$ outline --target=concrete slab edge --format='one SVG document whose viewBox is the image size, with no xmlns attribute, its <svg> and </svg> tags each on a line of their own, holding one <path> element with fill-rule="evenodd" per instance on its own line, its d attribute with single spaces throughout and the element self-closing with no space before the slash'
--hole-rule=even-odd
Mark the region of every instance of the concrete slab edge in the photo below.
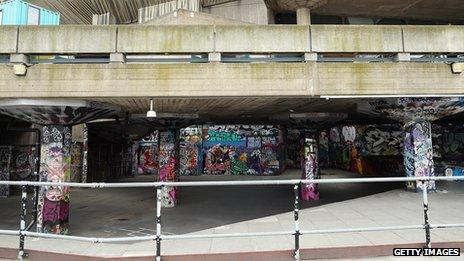
<svg viewBox="0 0 464 261">
<path fill-rule="evenodd" d="M 424 243 L 409 243 L 407 244 L 395 244 L 371 246 L 357 246 L 339 247 L 317 248 L 301 249 L 301 257 L 303 260 L 324 259 L 370 258 L 369 257 L 391 256 L 393 248 L 414 248 L 423 247 Z M 275 261 L 288 261 L 293 260 L 292 255 L 293 250 L 279 250 L 277 251 L 243 252 L 233 253 L 214 253 L 202 254 L 180 255 L 169 255 L 163 256 L 163 260 L 168 261 L 172 260 L 181 261 L 188 260 L 211 261 L 226 261 L 245 260 L 256 261 L 260 260 Z M 71 261 L 96 260 L 94 261 L 125 260 L 138 261 L 153 260 L 153 256 L 126 256 L 116 257 L 92 256 L 62 253 L 45 251 L 31 250 L 26 250 L 29 255 L 28 260 L 62 260 Z M 17 257 L 17 249 L 9 248 L 0 248 L 0 258 L 15 260 Z M 462 242 L 444 242 L 434 243 L 432 247 L 460 248 L 462 253 L 464 249 L 464 241 Z"/>
</svg>

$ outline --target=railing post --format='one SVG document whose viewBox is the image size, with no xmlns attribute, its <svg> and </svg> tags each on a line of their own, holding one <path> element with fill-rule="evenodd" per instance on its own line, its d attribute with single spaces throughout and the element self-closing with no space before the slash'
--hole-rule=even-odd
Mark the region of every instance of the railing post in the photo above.
<svg viewBox="0 0 464 261">
<path fill-rule="evenodd" d="M 156 196 L 157 200 L 156 207 L 156 257 L 155 261 L 161 261 L 161 206 L 162 208 L 161 201 L 162 192 L 161 190 L 162 186 L 158 186 L 157 188 L 156 186 Z"/>
<path fill-rule="evenodd" d="M 27 186 L 22 185 L 24 186 L 21 186 L 21 198 L 20 207 L 21 205 L 20 214 L 20 223 L 19 244 L 19 248 L 18 259 L 22 260 L 27 256 L 24 250 L 25 237 L 24 233 L 26 229 L 26 220 L 27 192 Z"/>
<path fill-rule="evenodd" d="M 298 184 L 295 184 L 294 187 L 294 230 L 295 228 L 294 238 L 295 242 L 294 259 L 296 260 L 300 260 L 300 251 L 299 240 L 300 236 L 299 219 L 299 188 L 301 184 L 302 183 Z"/>
<path fill-rule="evenodd" d="M 426 240 L 426 246 L 427 248 L 431 248 L 431 247 L 430 226 L 428 214 L 428 180 L 424 180 L 423 183 L 422 195 L 423 199 L 424 215 L 424 225 Z"/>
</svg>

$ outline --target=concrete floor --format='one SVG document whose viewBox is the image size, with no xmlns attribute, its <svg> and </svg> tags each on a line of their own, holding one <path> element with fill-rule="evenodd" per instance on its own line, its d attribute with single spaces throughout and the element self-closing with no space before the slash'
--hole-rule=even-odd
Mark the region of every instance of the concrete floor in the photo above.
<svg viewBox="0 0 464 261">
<path fill-rule="evenodd" d="M 260 232 L 293 229 L 293 193 L 290 186 L 251 187 L 240 187 L 182 188 L 180 192 L 180 205 L 175 208 L 162 210 L 163 234 Z M 403 184 L 325 184 L 320 187 L 322 200 L 315 202 L 303 202 L 300 214 L 300 225 L 302 230 L 313 229 L 377 226 L 410 225 L 423 223 L 421 194 L 407 192 L 402 189 Z M 153 189 L 135 188 L 133 189 L 105 189 L 101 190 L 81 189 L 73 189 L 71 201 L 71 235 L 101 237 L 140 236 L 154 234 L 155 199 Z M 162 250 L 164 254 L 190 254 L 282 250 L 293 248 L 293 240 L 290 235 L 258 238 L 205 239 L 174 241 L 164 241 Z M 302 236 L 301 248 L 316 248 L 411 243 L 422 243 L 425 237 L 423 231 L 408 230 L 404 231 L 369 232 Z M 109 256 L 127 256 L 150 255 L 154 253 L 153 241 L 128 244 L 107 244 L 95 245 L 64 240 L 60 240 L 58 245 L 54 240 L 28 238 L 25 245 L 29 249 L 42 249 L 46 246 L 46 250 L 78 254 Z M 464 183 L 439 183 L 440 192 L 430 194 L 430 217 L 432 223 L 464 223 Z M 14 229 L 18 227 L 19 208 L 19 198 L 15 196 L 10 198 L 0 200 L 0 229 Z M 278 177 L 218 176 L 182 177 L 182 181 L 207 180 L 255 179 L 291 179 L 299 176 L 299 171 L 290 170 Z M 432 230 L 432 242 L 451 242 L 464 241 L 464 229 Z M 358 175 L 338 170 L 329 169 L 323 171 L 323 178 L 360 177 Z M 0 247 L 17 247 L 17 237 L 0 236 Z M 127 181 L 150 181 L 153 177 L 143 176 L 124 180 Z"/>
</svg>

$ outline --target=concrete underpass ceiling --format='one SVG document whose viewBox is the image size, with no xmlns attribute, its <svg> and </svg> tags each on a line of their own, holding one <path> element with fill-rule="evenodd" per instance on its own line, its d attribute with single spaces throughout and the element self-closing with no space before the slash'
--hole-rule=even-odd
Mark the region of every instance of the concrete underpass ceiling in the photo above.
<svg viewBox="0 0 464 261">
<path fill-rule="evenodd" d="M 250 98 L 238 97 L 236 98 L 164 98 L 154 99 L 154 107 L 156 112 L 163 113 L 191 113 L 200 115 L 198 121 L 203 122 L 208 121 L 221 123 L 228 122 L 234 123 L 247 122 L 266 122 L 271 117 L 278 115 L 293 113 L 326 112 L 356 113 L 356 101 L 352 99 L 331 99 L 329 100 L 317 98 L 280 98 L 272 97 Z M 134 114 L 145 114 L 150 107 L 148 98 L 103 98 L 92 100 L 94 101 L 105 102 L 119 107 L 124 111 Z"/>
</svg>

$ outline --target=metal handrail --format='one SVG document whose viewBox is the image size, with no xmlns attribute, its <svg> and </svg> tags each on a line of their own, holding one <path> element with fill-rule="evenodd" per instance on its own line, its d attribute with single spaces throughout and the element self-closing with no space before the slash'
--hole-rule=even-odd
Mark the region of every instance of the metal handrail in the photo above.
<svg viewBox="0 0 464 261">
<path fill-rule="evenodd" d="M 279 180 L 228 181 L 207 181 L 185 182 L 148 182 L 104 183 L 88 183 L 54 182 L 16 181 L 0 181 L 0 185 L 4 185 L 21 186 L 22 190 L 21 199 L 21 217 L 19 230 L 0 230 L 0 234 L 20 236 L 19 258 L 23 258 L 27 255 L 24 249 L 24 240 L 25 236 L 34 237 L 56 239 L 67 239 L 71 240 L 95 243 L 105 243 L 132 242 L 154 240 L 156 241 L 156 260 L 161 260 L 161 244 L 162 240 L 173 240 L 215 238 L 251 237 L 258 236 L 260 237 L 271 236 L 294 235 L 295 239 L 294 259 L 299 260 L 300 256 L 299 238 L 303 235 L 337 233 L 376 231 L 425 229 L 425 247 L 431 248 L 430 230 L 435 229 L 464 227 L 464 223 L 460 224 L 430 224 L 428 217 L 428 191 L 426 185 L 422 195 L 424 210 L 424 224 L 415 225 L 377 227 L 344 228 L 334 229 L 310 230 L 300 230 L 299 223 L 299 190 L 301 185 L 310 183 L 317 184 L 364 183 L 396 182 L 421 181 L 427 183 L 430 181 L 464 181 L 464 176 L 452 177 L 442 176 L 440 177 L 396 177 L 374 178 L 350 178 L 305 180 L 301 179 Z M 27 231 L 25 226 L 27 191 L 28 186 L 38 187 L 45 186 L 60 186 L 87 188 L 109 188 L 152 187 L 156 188 L 157 195 L 156 226 L 155 235 L 135 237 L 124 237 L 104 238 L 61 235 L 33 232 Z M 166 186 L 173 187 L 228 186 L 253 186 L 278 185 L 293 185 L 294 197 L 294 230 L 290 231 L 281 231 L 246 233 L 218 234 L 167 235 L 161 234 L 161 189 Z"/>
<path fill-rule="evenodd" d="M 86 183 L 64 182 L 50 182 L 28 181 L 0 181 L 0 185 L 27 186 L 61 186 L 87 188 L 119 188 L 142 187 L 159 187 L 163 186 L 186 187 L 211 186 L 243 186 L 266 185 L 287 185 L 310 184 L 329 184 L 352 183 L 374 183 L 397 182 L 420 181 L 464 181 L 464 176 L 454 176 L 450 177 L 446 176 L 435 176 L 433 177 L 398 177 L 366 178 L 348 178 L 326 179 L 317 179 L 313 180 L 299 179 L 277 180 L 260 180 L 238 181 L 203 181 L 181 182 L 126 182 L 110 183 L 100 182 Z"/>
</svg>

